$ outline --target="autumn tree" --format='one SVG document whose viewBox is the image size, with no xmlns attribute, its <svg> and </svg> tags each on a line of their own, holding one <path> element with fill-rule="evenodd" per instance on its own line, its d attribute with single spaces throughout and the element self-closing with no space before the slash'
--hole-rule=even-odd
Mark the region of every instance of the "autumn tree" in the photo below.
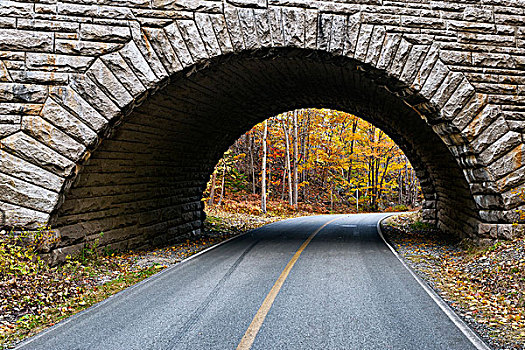
<svg viewBox="0 0 525 350">
<path fill-rule="evenodd" d="M 220 161 L 209 185 L 210 203 L 212 205 L 216 184 L 220 180 L 225 183 L 224 195 L 229 197 L 260 193 L 261 211 L 266 212 L 268 201 L 285 201 L 295 207 L 299 203 L 315 205 L 319 208 L 343 212 L 362 210 L 376 211 L 394 207 L 404 208 L 417 206 L 420 200 L 420 190 L 416 175 L 403 153 L 382 130 L 351 114 L 327 109 L 301 109 L 275 116 L 256 126 L 230 148 L 226 166 Z M 239 178 L 246 182 L 241 187 Z"/>
</svg>

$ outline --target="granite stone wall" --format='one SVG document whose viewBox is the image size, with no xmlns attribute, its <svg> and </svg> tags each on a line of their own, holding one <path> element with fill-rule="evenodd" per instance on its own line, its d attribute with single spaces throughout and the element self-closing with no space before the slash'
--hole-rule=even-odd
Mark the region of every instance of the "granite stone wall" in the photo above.
<svg viewBox="0 0 525 350">
<path fill-rule="evenodd" d="M 249 127 L 277 113 L 303 107 L 330 107 L 353 113 L 381 127 L 401 146 L 417 170 L 425 195 L 424 214 L 427 220 L 437 222 L 443 229 L 476 238 L 509 238 L 518 233 L 516 209 L 525 208 L 517 193 L 525 184 L 522 156 L 525 124 L 525 3 L 521 0 L 466 0 L 462 1 L 378 0 L 317 1 L 313 0 L 158 0 L 0 1 L 0 7 L 0 200 L 3 227 L 30 228 L 49 222 L 62 237 L 52 254 L 57 258 L 99 237 L 101 244 L 123 249 L 167 243 L 185 234 L 198 234 L 203 220 L 201 194 L 213 166 L 225 149 Z"/>
</svg>

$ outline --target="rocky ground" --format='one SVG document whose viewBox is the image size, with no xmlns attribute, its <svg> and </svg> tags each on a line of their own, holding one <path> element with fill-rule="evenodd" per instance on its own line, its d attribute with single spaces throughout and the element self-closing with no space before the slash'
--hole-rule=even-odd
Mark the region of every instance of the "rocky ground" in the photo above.
<svg viewBox="0 0 525 350">
<path fill-rule="evenodd" d="M 494 349 L 525 349 L 525 239 L 521 238 L 513 241 L 503 241 L 485 248 L 466 246 L 458 239 L 445 235 L 430 225 L 420 223 L 417 213 L 392 217 L 383 222 L 385 236 L 405 260 L 463 319 L 473 329 Z"/>
</svg>

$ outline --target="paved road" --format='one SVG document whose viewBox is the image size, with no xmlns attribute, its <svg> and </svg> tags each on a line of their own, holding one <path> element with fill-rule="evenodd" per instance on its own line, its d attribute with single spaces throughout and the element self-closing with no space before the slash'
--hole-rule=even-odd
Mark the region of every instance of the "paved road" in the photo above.
<svg viewBox="0 0 525 350">
<path fill-rule="evenodd" d="M 236 349 L 245 335 L 255 337 L 253 342 L 238 348 L 267 349 L 467 349 L 477 349 L 431 298 L 383 242 L 376 229 L 377 223 L 385 214 L 356 215 L 321 216 L 292 219 L 268 225 L 229 242 L 184 263 L 174 266 L 53 328 L 22 345 L 21 349 L 105 349 Z M 282 281 L 275 299 L 268 301 L 268 294 L 278 288 L 275 281 Z M 293 262 L 295 253 L 296 261 L 283 281 L 283 270 Z M 318 232 L 305 248 L 305 242 L 314 232 Z M 260 324 L 259 328 L 252 323 L 257 313 Z"/>
</svg>

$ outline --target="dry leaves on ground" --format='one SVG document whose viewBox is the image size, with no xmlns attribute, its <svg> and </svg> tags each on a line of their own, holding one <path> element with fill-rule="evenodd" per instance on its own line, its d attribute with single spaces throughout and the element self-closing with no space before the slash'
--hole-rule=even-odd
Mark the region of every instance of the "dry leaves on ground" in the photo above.
<svg viewBox="0 0 525 350">
<path fill-rule="evenodd" d="M 37 255 L 32 246 L 25 246 L 13 241 L 13 237 L 6 234 L 0 236 L 0 348 L 11 348 L 19 341 L 40 331 L 138 282 L 171 265 L 175 264 L 196 253 L 247 230 L 263 225 L 273 219 L 260 219 L 256 217 L 218 212 L 206 220 L 204 233 L 200 236 L 190 237 L 172 246 L 144 251 L 115 252 L 104 255 L 93 247 L 88 247 L 77 256 L 70 259 L 63 265 L 52 267 L 47 266 Z"/>
<path fill-rule="evenodd" d="M 521 238 L 513 241 L 502 241 L 486 248 L 464 247 L 459 239 L 445 235 L 430 225 L 421 223 L 413 214 L 389 219 L 384 232 L 393 245 L 409 263 L 456 311 L 462 318 L 496 349 L 525 349 L 525 239 Z"/>
</svg>

